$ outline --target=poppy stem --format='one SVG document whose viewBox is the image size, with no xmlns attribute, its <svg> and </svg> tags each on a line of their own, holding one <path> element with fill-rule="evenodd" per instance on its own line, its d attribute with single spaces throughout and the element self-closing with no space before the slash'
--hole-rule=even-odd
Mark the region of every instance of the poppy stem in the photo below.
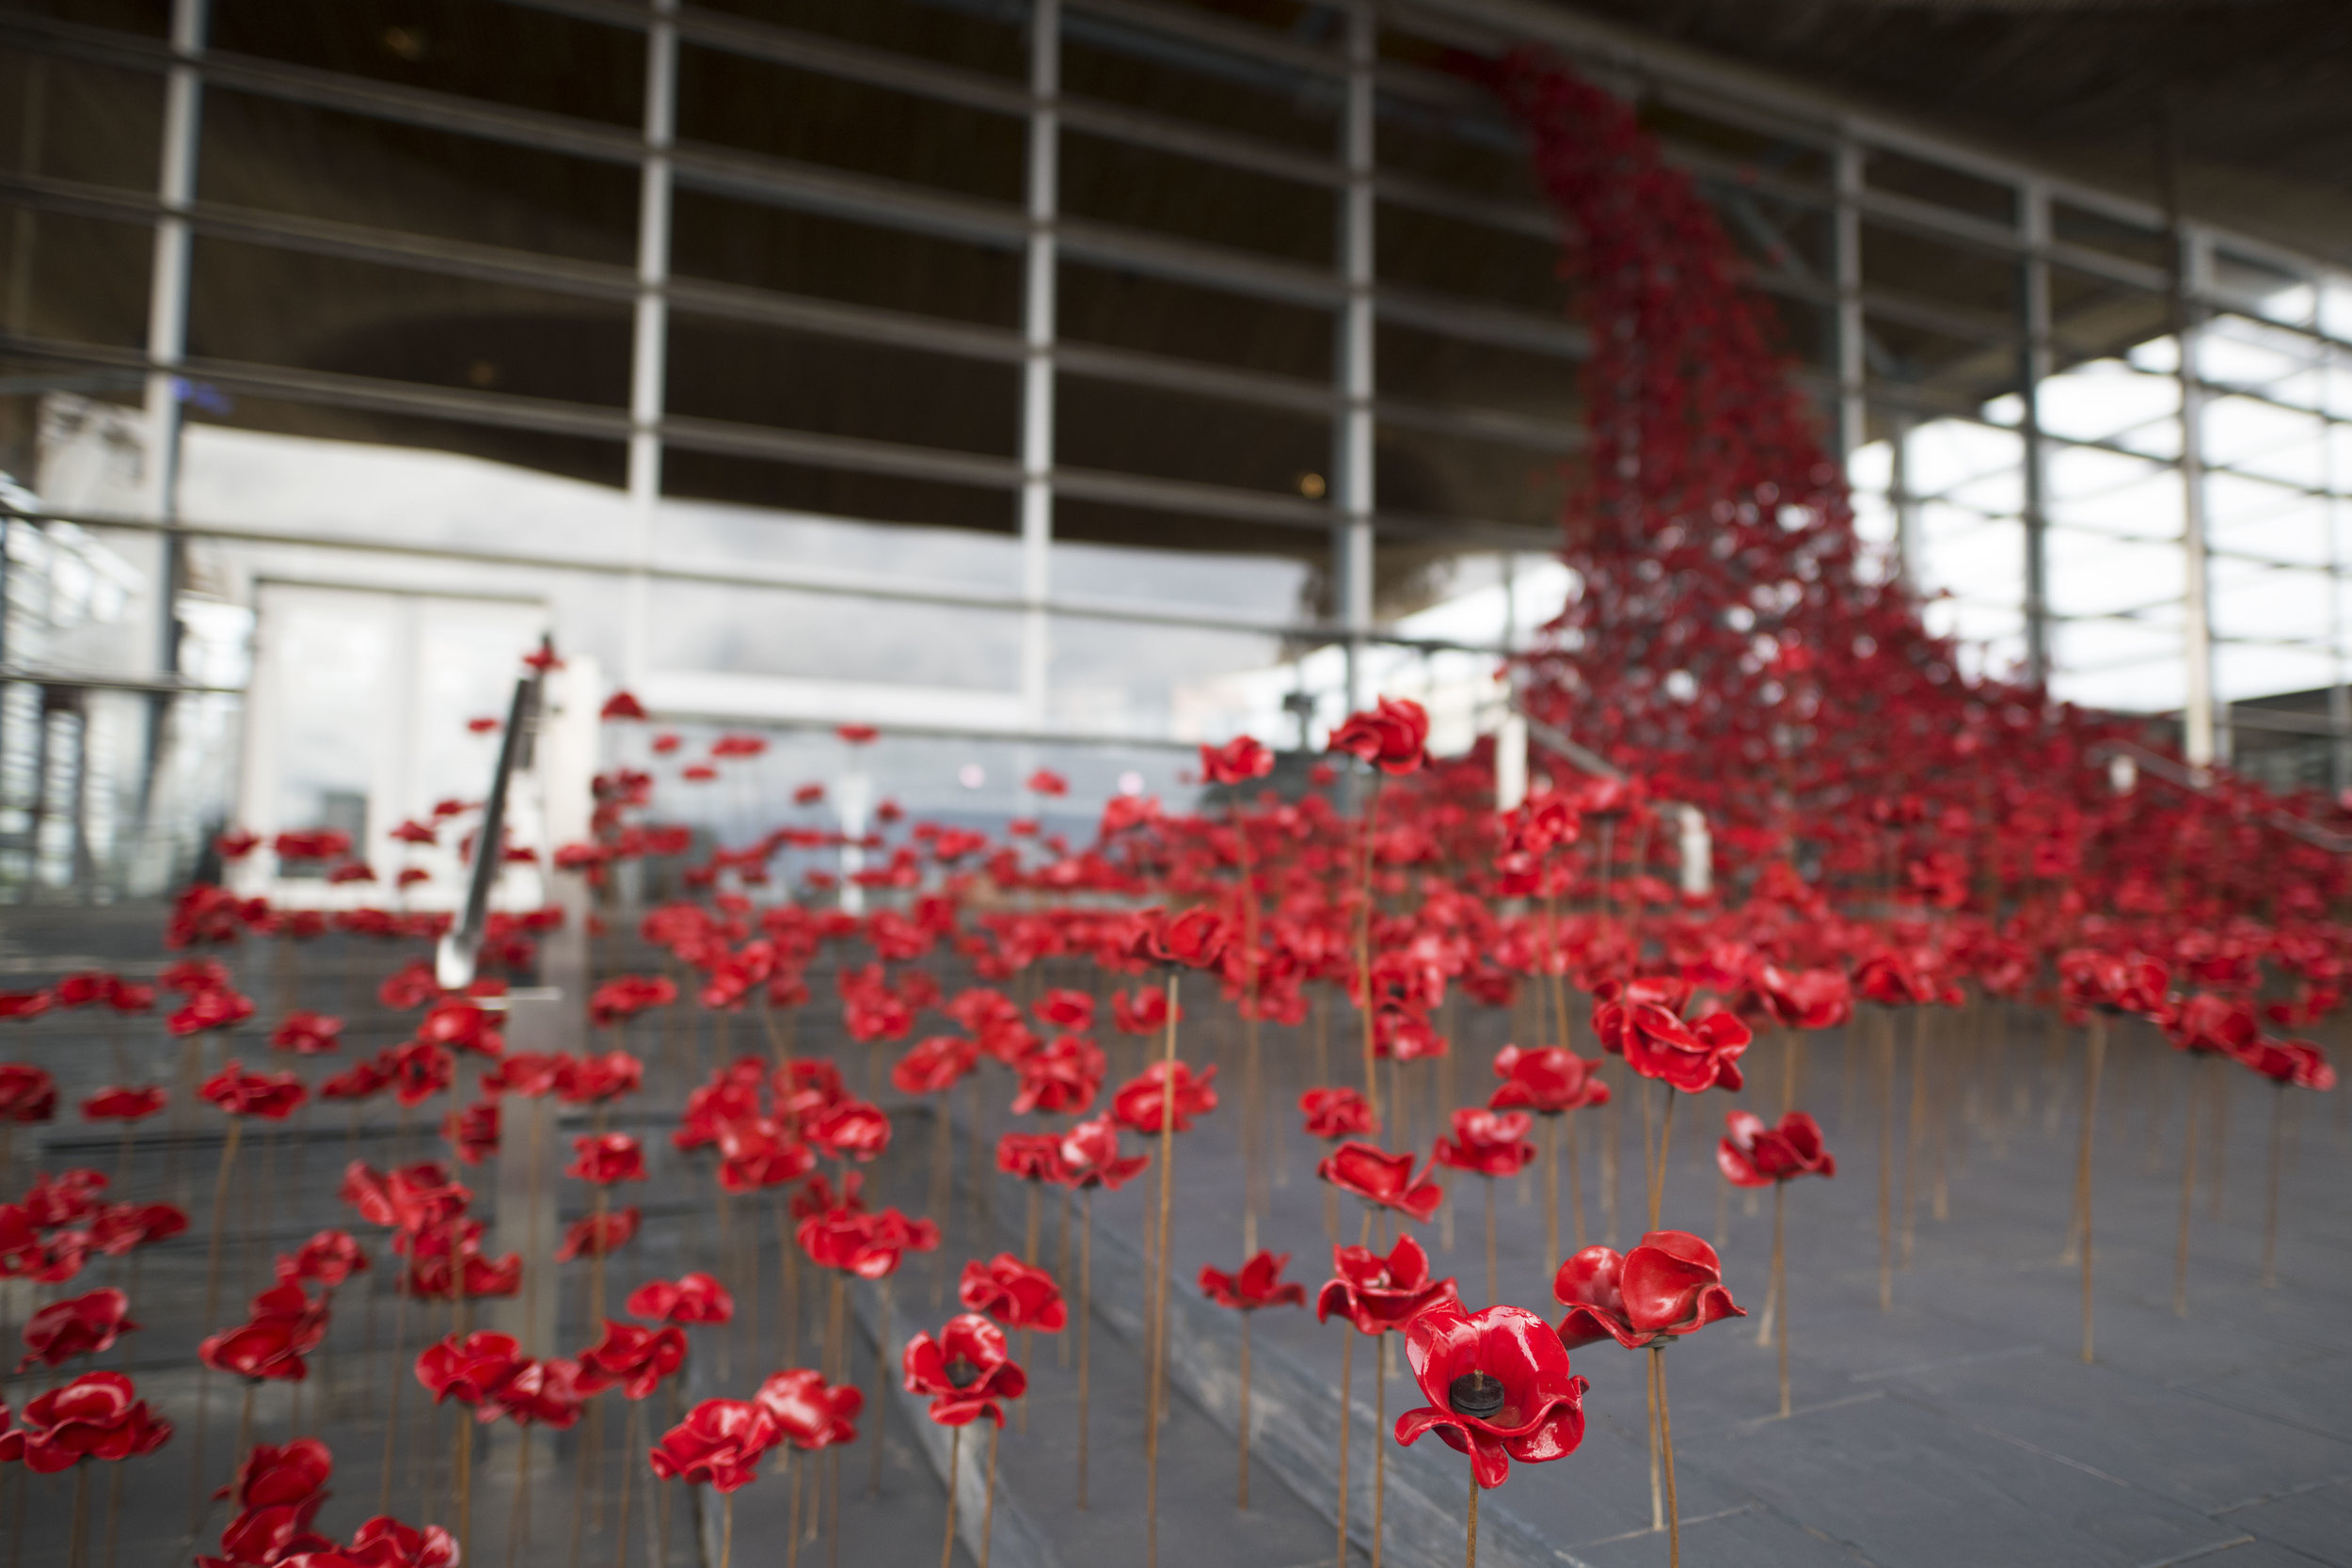
<svg viewBox="0 0 2352 1568">
<path fill-rule="evenodd" d="M 622 1470 L 622 1487 L 616 1517 L 616 1568 L 627 1568 L 628 1550 L 628 1529 L 632 1485 L 638 1444 L 639 1403 L 631 1399 L 628 1403 L 625 1428 Z"/>
<path fill-rule="evenodd" d="M 1665 1528 L 1659 1429 L 1660 1402 L 1659 1397 L 1658 1364 L 1653 1354 L 1648 1366 L 1645 1386 L 1649 1429 L 1647 1445 L 1652 1509 L 1652 1532 Z"/>
<path fill-rule="evenodd" d="M 1785 1200 L 1788 1182 L 1783 1180 L 1774 1183 L 1773 1250 L 1771 1281 L 1771 1293 L 1777 1311 L 1778 1322 L 1776 1326 L 1779 1390 L 1779 1416 L 1785 1419 L 1792 1414 L 1788 1364 L 1788 1328 L 1789 1307 L 1786 1298 L 1785 1246 Z"/>
<path fill-rule="evenodd" d="M 474 1422 L 469 1409 L 460 1404 L 457 1413 L 457 1449 L 455 1461 L 460 1562 L 469 1549 L 471 1470 Z"/>
<path fill-rule="evenodd" d="M 2083 1363 L 2093 1362 L 2093 1283 L 2092 1158 L 2097 1101 L 2106 1041 L 2106 1022 L 2104 1013 L 2093 1013 L 2086 1052 L 2086 1069 L 2077 1172 L 2080 1207 L 2082 1273 Z"/>
<path fill-rule="evenodd" d="M 217 1317 L 223 1245 L 223 1227 L 229 1186 L 242 1132 L 242 1120 L 232 1117 L 225 1140 L 215 1186 L 207 1266 L 207 1280 L 203 1323 L 209 1331 Z M 208 1406 L 209 1366 L 199 1361 L 198 1376 L 197 1417 L 192 1441 L 191 1467 L 190 1530 L 194 1531 L 200 1522 L 205 1501 L 205 1475 L 203 1465 Z"/>
<path fill-rule="evenodd" d="M 945 1217 L 951 1203 L 952 1124 L 946 1099 L 951 1089 L 942 1089 L 934 1101 L 934 1136 L 932 1144 L 930 1212 Z M 943 1247 L 934 1250 L 932 1308 L 936 1312 L 944 1307 L 947 1249 Z M 787 1347 L 787 1362 L 797 1352 L 797 1344 Z"/>
<path fill-rule="evenodd" d="M 1382 1438 L 1389 1429 L 1384 1414 L 1389 1337 L 1384 1332 L 1375 1342 L 1375 1392 L 1374 1517 L 1371 1556 L 1372 1568 L 1380 1568 L 1384 1548 L 1385 1484 L 1385 1455 L 1388 1445 Z"/>
<path fill-rule="evenodd" d="M 1679 1568 L 1678 1515 L 1670 1411 L 1663 1360 L 1663 1347 L 1654 1346 L 1651 1351 L 1660 1429 L 1660 1439 L 1663 1456 L 1666 1497 L 1666 1516 L 1670 1541 L 1670 1568 Z"/>
<path fill-rule="evenodd" d="M 1494 1178 L 1485 1178 L 1485 1208 L 1486 1299 L 1490 1307 L 1498 1301 L 1496 1227 L 1494 1190 Z"/>
<path fill-rule="evenodd" d="M 1581 1134 L 1578 1122 L 1571 1120 L 1566 1127 L 1567 1160 L 1573 1240 L 1577 1250 L 1582 1250 L 1586 1243 L 1585 1215 L 1581 1196 Z"/>
<path fill-rule="evenodd" d="M 1251 1359 L 1251 1313 L 1246 1310 L 1242 1314 L 1239 1396 L 1239 1418 L 1238 1510 L 1245 1512 L 1248 1509 L 1248 1459 L 1250 1430 L 1249 1398 Z"/>
<path fill-rule="evenodd" d="M 1895 1072 L 1893 1027 L 1890 1015 L 1883 1008 L 1874 1009 L 1878 1025 L 1879 1065 L 1882 1091 L 1879 1133 L 1879 1177 L 1878 1208 L 1880 1249 L 1880 1305 L 1883 1312 L 1891 1312 L 1893 1302 L 1892 1201 Z"/>
<path fill-rule="evenodd" d="M 880 1295 L 873 1390 L 871 1407 L 879 1420 L 885 1408 L 889 1357 L 881 1349 L 892 1320 L 893 1307 L 892 1281 L 886 1276 L 877 1282 Z M 883 1446 L 878 1438 L 872 1445 L 869 1470 L 869 1497 L 879 1497 Z"/>
<path fill-rule="evenodd" d="M 790 1476 L 790 1498 L 788 1519 L 788 1541 L 787 1554 L 787 1568 L 796 1568 L 801 1543 L 803 1491 L 807 1466 L 806 1454 L 796 1449 L 787 1449 L 787 1461 Z M 657 1560 L 654 1568 L 666 1568 L 666 1564 Z"/>
<path fill-rule="evenodd" d="M 941 1568 L 951 1568 L 956 1531 L 957 1504 L 960 1488 L 960 1455 L 962 1426 L 951 1428 L 951 1450 L 947 1480 L 947 1503 L 946 1518 L 946 1531 L 941 1560 Z"/>
<path fill-rule="evenodd" d="M 72 1568 L 86 1568 L 87 1500 L 89 1462 L 86 1459 L 74 1465 L 75 1473 L 69 1554 L 69 1560 Z"/>
<path fill-rule="evenodd" d="M 1465 1568 L 1475 1568 L 1477 1552 L 1477 1521 L 1479 1492 L 1474 1462 L 1471 1468 L 1467 1511 Z"/>
<path fill-rule="evenodd" d="M 2197 1164 L 2198 1095 L 2193 1078 L 2185 1097 L 2185 1120 L 2182 1191 L 2176 1247 L 2176 1272 L 2173 1306 L 2176 1316 L 2185 1317 L 2187 1313 L 2186 1282 Z"/>
<path fill-rule="evenodd" d="M 1157 1250 L 1147 1409 L 1147 1568 L 1157 1568 L 1156 1513 L 1157 1480 L 1168 1308 L 1176 1087 L 1175 1075 L 1178 1007 L 1178 974 L 1172 967 L 1167 978 L 1167 1030 L 1163 1058 L 1161 1121 L 1161 1176 L 1157 1212 Z"/>
<path fill-rule="evenodd" d="M 528 1480 L 531 1428 L 519 1418 L 516 1422 L 516 1437 L 514 1492 L 510 1504 L 506 1560 L 506 1568 L 513 1568 L 517 1548 L 526 1528 L 528 1517 L 526 1503 L 530 1491 Z"/>
<path fill-rule="evenodd" d="M 1558 1186 L 1560 1114 L 1545 1117 L 1544 1179 L 1546 1244 L 1544 1272 L 1547 1278 L 1555 1274 L 1559 1263 Z"/>
<path fill-rule="evenodd" d="M 1374 849 L 1381 794 L 1382 776 L 1375 772 L 1362 829 L 1363 840 L 1359 883 L 1361 901 L 1358 922 L 1358 999 L 1361 1019 L 1366 1101 L 1375 1124 L 1378 1124 L 1380 1109 L 1375 1063 L 1375 1032 L 1371 964 Z"/>
<path fill-rule="evenodd" d="M 734 1499 L 731 1492 L 723 1497 L 723 1534 L 720 1568 L 730 1568 Z"/>
<path fill-rule="evenodd" d="M 393 1470 L 403 1398 L 406 1379 L 404 1375 L 405 1324 L 408 1311 L 409 1293 L 402 1288 L 399 1273 L 395 1268 L 393 1275 L 396 1302 L 391 1373 L 391 1395 L 386 1427 L 377 1514 L 389 1515 Z M 202 1408 L 199 1403 L 199 1422 Z"/>
<path fill-rule="evenodd" d="M 1341 1397 L 1341 1419 L 1338 1443 L 1338 1482 L 1336 1510 L 1338 1532 L 1337 1568 L 1344 1568 L 1347 1553 L 1347 1530 L 1349 1505 L 1348 1473 L 1352 1418 L 1352 1354 L 1356 1333 L 1351 1323 L 1343 1338 Z"/>
<path fill-rule="evenodd" d="M 103 1562 L 105 1568 L 114 1568 L 116 1560 L 123 1475 L 123 1465 L 118 1462 L 110 1467 Z"/>
<path fill-rule="evenodd" d="M 2261 1284 L 2264 1289 L 2276 1288 L 2275 1256 L 2279 1215 L 2284 1105 L 2287 1084 L 2283 1081 L 2273 1081 L 2273 1112 L 2270 1130 L 2265 1221 Z"/>
<path fill-rule="evenodd" d="M 1091 1259 L 1092 1209 L 1093 1189 L 1088 1188 L 1084 1194 L 1080 1260 L 1080 1286 L 1077 1416 L 1077 1509 L 1087 1510 L 1089 1403 Z"/>
<path fill-rule="evenodd" d="M 980 1568 L 988 1568 L 993 1544 L 993 1507 L 998 1441 L 1001 1432 L 1001 1421 L 991 1424 L 987 1457 L 981 1550 L 979 1560 Z"/>
<path fill-rule="evenodd" d="M 1678 1095 L 1673 1085 L 1666 1085 L 1665 1089 L 1664 1107 L 1661 1122 L 1656 1161 L 1652 1169 L 1649 1200 L 1649 1229 L 1656 1230 L 1660 1224 L 1666 1167 L 1674 1113 Z"/>
<path fill-rule="evenodd" d="M 840 1471 L 840 1449 L 837 1445 L 829 1449 L 830 1458 L 828 1468 L 829 1512 L 827 1544 L 829 1568 L 837 1568 L 841 1529 Z M 878 1431 L 877 1441 L 881 1438 Z"/>
</svg>

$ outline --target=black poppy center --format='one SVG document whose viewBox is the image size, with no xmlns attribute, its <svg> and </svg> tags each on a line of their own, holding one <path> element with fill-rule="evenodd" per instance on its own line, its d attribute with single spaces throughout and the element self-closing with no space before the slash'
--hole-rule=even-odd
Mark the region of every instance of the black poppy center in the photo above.
<svg viewBox="0 0 2352 1568">
<path fill-rule="evenodd" d="M 946 1373 L 950 1383 L 959 1389 L 968 1387 L 979 1380 L 982 1374 L 981 1369 L 966 1357 L 959 1355 L 946 1364 Z"/>
<path fill-rule="evenodd" d="M 1500 1379 L 1482 1371 L 1472 1371 L 1454 1378 L 1449 1386 L 1448 1400 L 1453 1413 L 1481 1418 L 1493 1416 L 1502 1408 L 1507 1400 L 1507 1390 Z"/>
</svg>

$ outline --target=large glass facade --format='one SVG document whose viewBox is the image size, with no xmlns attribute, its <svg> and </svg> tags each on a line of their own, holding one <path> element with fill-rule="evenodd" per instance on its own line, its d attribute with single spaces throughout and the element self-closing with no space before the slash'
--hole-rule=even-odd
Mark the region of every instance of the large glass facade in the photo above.
<svg viewBox="0 0 2352 1568">
<path fill-rule="evenodd" d="M 1189 746 L 1244 729 L 1295 744 L 1379 690 L 1429 701 L 1441 750 L 1466 746 L 1502 711 L 1497 655 L 1528 638 L 1572 585 L 1547 552 L 1581 447 L 1582 327 L 1517 131 L 1450 63 L 1538 38 L 1619 89 L 1714 203 L 1854 480 L 1861 525 L 1982 671 L 2042 670 L 2066 697 L 2159 716 L 2213 696 L 2222 751 L 2280 783 L 2344 785 L 2344 497 L 2352 480 L 2352 287 L 2308 261 L 1648 45 L 1637 34 L 1488 0 L 1415 7 L 1298 0 L 427 0 L 389 12 L 252 0 L 11 0 L 0 12 L 0 467 L 11 475 L 0 691 L 0 889 L 18 896 L 119 895 L 185 874 L 215 825 L 246 815 L 413 814 L 429 784 L 365 779 L 345 740 L 259 708 L 274 657 L 335 592 L 373 594 L 371 617 L 419 628 L 414 671 L 498 658 L 448 617 L 540 626 L 696 745 L 730 728 L 769 736 L 762 785 L 848 776 L 834 723 L 882 723 L 855 788 L 927 810 L 1027 812 L 1039 765 L 1107 787 L 1182 792 Z M 734 786 L 686 800 L 722 835 L 751 825 Z M 471 686 L 408 680 L 402 723 L 461 725 L 416 693 Z"/>
</svg>

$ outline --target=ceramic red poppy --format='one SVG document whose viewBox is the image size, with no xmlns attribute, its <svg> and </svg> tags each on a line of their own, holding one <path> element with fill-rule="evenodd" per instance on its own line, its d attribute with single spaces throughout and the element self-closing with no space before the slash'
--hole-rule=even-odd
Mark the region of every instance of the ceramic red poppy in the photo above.
<svg viewBox="0 0 2352 1568">
<path fill-rule="evenodd" d="M 688 1347 L 684 1331 L 675 1325 L 655 1329 L 606 1319 L 601 1339 L 579 1354 L 577 1382 L 580 1393 L 591 1395 L 618 1386 L 628 1400 L 643 1400 L 651 1394 L 662 1380 L 676 1373 L 685 1362 Z"/>
<path fill-rule="evenodd" d="M 1305 1306 L 1305 1286 L 1297 1282 L 1283 1282 L 1280 1278 L 1291 1255 L 1263 1250 L 1246 1259 L 1239 1270 L 1232 1273 L 1204 1265 L 1198 1278 L 1200 1291 L 1217 1306 L 1237 1310 L 1255 1310 L 1274 1306 Z"/>
<path fill-rule="evenodd" d="M 848 1384 L 828 1385 L 819 1371 L 809 1369 L 793 1369 L 771 1374 L 760 1386 L 754 1402 L 767 1411 L 775 1422 L 783 1439 L 806 1451 L 856 1441 L 856 1420 L 863 1409 L 864 1396 L 860 1389 Z"/>
<path fill-rule="evenodd" d="M 1025 1371 L 1011 1359 L 1003 1329 L 976 1313 L 963 1313 L 947 1321 L 937 1338 L 918 1332 L 906 1345 L 902 1358 L 905 1390 L 930 1399 L 929 1417 L 940 1425 L 963 1426 L 985 1417 L 1002 1427 L 1004 1418 L 1000 1401 L 1022 1398 L 1027 1385 Z"/>
<path fill-rule="evenodd" d="M 647 1173 L 642 1147 L 637 1139 L 625 1133 L 585 1134 L 573 1139 L 574 1159 L 563 1174 L 602 1185 L 647 1180 Z"/>
<path fill-rule="evenodd" d="M 966 1261 L 959 1285 L 958 1299 L 968 1311 L 983 1314 L 1008 1327 L 1058 1333 L 1068 1325 L 1068 1307 L 1057 1284 L 1047 1271 L 1027 1265 L 1012 1253 L 1001 1252 L 984 1263 L 977 1259 Z"/>
<path fill-rule="evenodd" d="M 1826 1151 L 1819 1125 L 1807 1113 L 1793 1110 L 1786 1114 L 1777 1127 L 1769 1126 L 1752 1113 L 1737 1110 L 1726 1115 L 1726 1136 L 1718 1143 L 1717 1164 L 1728 1180 L 1744 1187 L 1763 1187 L 1802 1175 L 1836 1176 L 1836 1159 Z"/>
<path fill-rule="evenodd" d="M 1064 1178 L 1071 1186 L 1083 1190 L 1100 1187 L 1114 1191 L 1143 1170 L 1150 1164 L 1148 1155 L 1122 1156 L 1120 1151 L 1117 1123 L 1108 1112 L 1076 1124 L 1061 1140 L 1058 1152 Z"/>
<path fill-rule="evenodd" d="M 1215 1085 L 1216 1066 L 1212 1064 L 1196 1077 L 1187 1064 L 1180 1060 L 1171 1063 L 1156 1060 L 1118 1090 L 1112 1102 L 1112 1113 L 1123 1127 L 1145 1135 L 1156 1135 L 1162 1131 L 1164 1085 L 1173 1083 L 1172 1131 L 1179 1132 L 1190 1131 L 1194 1118 L 1215 1111 L 1218 1102 Z"/>
<path fill-rule="evenodd" d="M 1439 1137 L 1435 1146 L 1436 1164 L 1490 1178 L 1515 1176 L 1535 1158 L 1535 1148 L 1526 1136 L 1533 1124 L 1527 1112 L 1497 1112 L 1477 1107 L 1454 1110 L 1451 1118 L 1452 1137 Z"/>
<path fill-rule="evenodd" d="M 638 1288 L 627 1298 L 626 1310 L 635 1317 L 683 1324 L 722 1324 L 731 1322 L 736 1308 L 731 1293 L 709 1274 L 691 1271 L 674 1281 L 655 1279 Z"/>
<path fill-rule="evenodd" d="M 1351 714 L 1327 738 L 1327 750 L 1348 753 L 1391 774 L 1406 774 L 1418 770 L 1427 759 L 1425 748 L 1429 726 L 1428 715 L 1421 704 L 1406 699 L 1381 697 L 1374 708 Z"/>
<path fill-rule="evenodd" d="M 663 1480 L 681 1479 L 691 1484 L 708 1484 L 723 1495 L 738 1491 L 758 1477 L 758 1461 L 783 1435 L 775 1417 L 755 1402 L 713 1398 L 699 1402 L 680 1423 L 664 1433 L 647 1457 L 655 1474 Z"/>
<path fill-rule="evenodd" d="M 1368 1101 L 1360 1091 L 1343 1086 L 1309 1088 L 1301 1095 L 1298 1104 L 1304 1119 L 1304 1129 L 1308 1135 L 1327 1140 L 1376 1135 L 1378 1129 Z"/>
<path fill-rule="evenodd" d="M 1375 1334 L 1401 1328 L 1433 1303 L 1456 1294 L 1454 1278 L 1433 1279 L 1427 1253 L 1411 1235 L 1401 1235 L 1386 1257 L 1361 1246 L 1334 1246 L 1333 1255 L 1334 1276 L 1321 1287 L 1315 1304 L 1319 1323 L 1337 1313 L 1345 1316 L 1359 1333 Z"/>
<path fill-rule="evenodd" d="M 1523 1048 L 1506 1044 L 1494 1057 L 1494 1071 L 1503 1082 L 1491 1095 L 1487 1105 L 1494 1110 L 1523 1110 L 1549 1116 L 1608 1103 L 1611 1090 L 1596 1072 L 1601 1063 L 1581 1058 L 1562 1047 Z"/>
<path fill-rule="evenodd" d="M 128 1317 L 128 1298 L 121 1290 L 107 1288 L 44 1306 L 34 1312 L 24 1327 L 23 1338 L 28 1353 L 17 1365 L 20 1375 L 37 1364 L 55 1368 L 77 1356 L 97 1354 L 112 1347 L 119 1335 L 141 1326 Z"/>
<path fill-rule="evenodd" d="M 59 1473 L 87 1458 L 116 1462 L 151 1453 L 170 1438 L 173 1428 L 138 1399 L 132 1380 L 119 1372 L 84 1373 L 60 1387 L 30 1399 L 18 1415 L 16 1427 L 0 1434 L 0 1462 L 21 1461 L 35 1474 Z"/>
<path fill-rule="evenodd" d="M 1679 1231 L 1652 1231 L 1624 1256 L 1606 1246 L 1590 1246 L 1574 1254 L 1561 1265 L 1554 1282 L 1555 1298 L 1570 1308 L 1558 1336 L 1571 1349 L 1612 1337 L 1627 1348 L 1643 1348 L 1662 1339 L 1685 1336 L 1724 1318 L 1745 1316 L 1723 1283 L 1720 1260 L 1712 1248 L 1699 1238 Z"/>
<path fill-rule="evenodd" d="M 1411 1153 L 1390 1154 L 1365 1143 L 1352 1141 L 1343 1143 L 1317 1165 L 1318 1177 L 1343 1191 L 1373 1204 L 1406 1214 L 1416 1221 L 1424 1222 L 1432 1216 L 1444 1196 L 1442 1189 L 1424 1173 L 1415 1179 Z"/>
<path fill-rule="evenodd" d="M 1499 1487 L 1508 1479 L 1511 1462 L 1543 1463 L 1565 1458 L 1582 1442 L 1584 1379 L 1572 1374 L 1568 1351 L 1539 1316 L 1516 1307 L 1495 1306 L 1471 1315 L 1451 1297 L 1439 1300 L 1413 1319 L 1406 1330 L 1406 1353 L 1427 1405 L 1404 1412 L 1395 1424 L 1395 1440 L 1408 1446 L 1430 1431 L 1472 1460 L 1472 1473 L 1481 1488 Z"/>
</svg>

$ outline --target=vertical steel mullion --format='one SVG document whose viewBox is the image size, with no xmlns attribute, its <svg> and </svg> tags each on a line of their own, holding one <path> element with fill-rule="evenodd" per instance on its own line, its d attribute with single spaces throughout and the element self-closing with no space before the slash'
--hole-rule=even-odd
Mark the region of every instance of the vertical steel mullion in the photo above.
<svg viewBox="0 0 2352 1568">
<path fill-rule="evenodd" d="M 1346 635 L 1346 702 L 1352 711 L 1366 701 L 1365 640 L 1372 627 L 1374 594 L 1375 421 L 1374 188 L 1376 20 L 1368 4 L 1351 8 L 1347 21 L 1347 71 L 1341 149 L 1345 176 L 1340 241 L 1343 288 L 1338 372 L 1341 416 L 1336 456 L 1338 517 L 1333 546 L 1334 607 Z"/>
<path fill-rule="evenodd" d="M 1889 503 L 1894 521 L 1898 576 L 1904 588 L 1915 595 L 1920 594 L 1919 549 L 1916 498 L 1913 492 L 1909 474 L 1908 445 L 1915 427 L 1915 417 L 1907 408 L 1891 410 L 1889 489 Z"/>
<path fill-rule="evenodd" d="M 2199 378 L 2200 309 L 2194 303 L 2203 280 L 2198 242 L 2185 224 L 2180 198 L 2180 128 L 2177 115 L 2168 115 L 2164 128 L 2163 160 L 2170 301 L 2177 353 L 2181 435 L 2180 472 L 2183 483 L 2184 608 L 2184 661 L 2183 752 L 2190 767 L 2202 769 L 2216 762 L 2217 752 L 2202 453 L 2202 392 Z"/>
<path fill-rule="evenodd" d="M 1059 0 L 1032 0 L 1029 144 L 1024 310 L 1024 372 L 1022 390 L 1021 576 L 1024 601 L 1019 677 L 1022 710 L 1032 730 L 1043 727 L 1049 706 L 1051 628 L 1045 606 L 1050 594 L 1054 499 L 1058 181 Z"/>
<path fill-rule="evenodd" d="M 1860 205 L 1864 185 L 1865 150 L 1841 127 L 1836 158 L 1835 267 L 1836 271 L 1839 462 L 1848 463 L 1866 438 L 1865 372 L 1865 320 L 1862 296 L 1862 260 Z"/>
<path fill-rule="evenodd" d="M 2039 390 L 2055 368 L 2047 251 L 2051 236 L 2048 192 L 2038 183 L 2028 183 L 2017 193 L 2022 205 L 2024 338 L 2020 361 L 2023 448 L 2024 616 L 2028 680 L 2039 687 L 2050 678 L 2046 448 L 2039 420 Z"/>
<path fill-rule="evenodd" d="M 2329 793 L 2338 797 L 2352 784 L 2352 665 L 2348 665 L 2344 595 L 2345 587 L 2344 567 L 2338 533 L 2342 519 L 2341 481 L 2334 461 L 2333 425 L 2328 390 L 2335 372 L 2336 355 L 2331 341 L 2323 336 L 2317 342 L 2320 392 L 2318 424 L 2322 513 L 2329 598 L 2328 640 L 2331 667 L 2328 705 L 2330 728 L 2328 770 Z"/>
<path fill-rule="evenodd" d="M 634 301 L 627 483 L 632 527 L 631 558 L 635 569 L 627 583 L 624 642 L 625 677 L 633 685 L 644 681 L 650 664 L 650 567 L 656 547 L 664 457 L 660 428 L 665 407 L 673 172 L 676 85 L 676 0 L 655 0 L 655 15 L 646 32 L 646 76 L 636 295 Z"/>
</svg>

